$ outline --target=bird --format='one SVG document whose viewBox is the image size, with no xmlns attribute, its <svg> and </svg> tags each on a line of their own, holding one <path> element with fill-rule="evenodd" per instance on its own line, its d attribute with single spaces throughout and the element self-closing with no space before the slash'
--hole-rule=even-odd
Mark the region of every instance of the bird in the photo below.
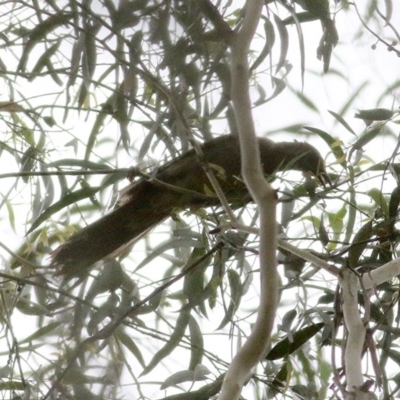
<svg viewBox="0 0 400 400">
<path fill-rule="evenodd" d="M 142 178 L 133 182 L 121 191 L 120 198 L 114 210 L 74 234 L 51 254 L 51 265 L 57 269 L 57 275 L 62 275 L 69 278 L 82 276 L 98 261 L 112 258 L 133 241 L 170 216 L 177 210 L 214 206 L 218 206 L 220 202 L 213 192 L 205 171 L 205 167 L 210 168 L 214 173 L 228 201 L 236 206 L 244 206 L 252 200 L 241 177 L 241 159 L 239 137 L 234 135 L 223 135 L 203 143 L 200 147 L 203 156 L 201 157 L 192 149 L 158 168 L 150 179 Z M 316 148 L 305 142 L 275 142 L 265 137 L 257 137 L 263 171 L 267 176 L 287 169 L 313 173 L 323 184 L 330 182 L 325 170 L 324 160 Z"/>
</svg>

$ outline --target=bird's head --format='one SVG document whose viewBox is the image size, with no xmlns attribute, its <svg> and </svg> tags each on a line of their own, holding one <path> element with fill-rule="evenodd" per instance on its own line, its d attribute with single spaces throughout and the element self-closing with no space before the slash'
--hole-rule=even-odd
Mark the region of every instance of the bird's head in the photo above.
<svg viewBox="0 0 400 400">
<path fill-rule="evenodd" d="M 319 179 L 324 186 L 327 184 L 331 185 L 330 179 L 326 172 L 324 160 L 318 150 L 313 146 L 305 142 L 293 141 L 295 142 L 283 142 L 277 143 L 280 149 L 285 155 L 284 165 L 285 163 L 285 169 L 292 169 L 301 171 L 305 173 L 311 173 Z"/>
</svg>

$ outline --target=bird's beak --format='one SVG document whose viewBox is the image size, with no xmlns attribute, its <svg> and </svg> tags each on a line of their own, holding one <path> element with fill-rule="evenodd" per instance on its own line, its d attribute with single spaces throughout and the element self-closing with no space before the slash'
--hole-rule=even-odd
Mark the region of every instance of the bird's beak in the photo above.
<svg viewBox="0 0 400 400">
<path fill-rule="evenodd" d="M 332 188 L 333 186 L 332 182 L 327 173 L 325 172 L 327 171 L 322 171 L 318 173 L 317 177 L 321 184 L 325 187 L 329 186 L 330 187 Z"/>
</svg>

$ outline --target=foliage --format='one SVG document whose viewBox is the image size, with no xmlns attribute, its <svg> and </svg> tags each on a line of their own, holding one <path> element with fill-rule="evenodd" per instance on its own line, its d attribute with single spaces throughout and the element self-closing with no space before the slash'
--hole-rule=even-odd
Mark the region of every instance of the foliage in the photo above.
<svg viewBox="0 0 400 400">
<path fill-rule="evenodd" d="M 3 267 L 1 273 L 1 329 L 2 357 L 0 390 L 14 399 L 23 394 L 28 398 L 157 398 L 206 399 L 217 394 L 232 354 L 249 333 L 257 310 L 257 234 L 223 228 L 228 219 L 221 208 L 176 211 L 175 215 L 119 257 L 94 270 L 86 280 L 66 282 L 48 267 L 50 253 L 76 230 L 98 218 L 107 208 L 111 208 L 133 165 L 146 172 L 189 149 L 194 141 L 206 141 L 218 133 L 236 132 L 235 120 L 230 104 L 229 33 L 242 23 L 243 3 L 202 0 L 144 0 L 18 1 L 0 3 L 2 26 L 0 56 L 2 95 L 0 106 L 2 185 Z M 346 94 L 320 125 L 315 118 L 325 111 L 310 84 L 317 75 L 318 82 L 331 81 L 347 86 L 346 60 L 334 58 L 347 41 L 335 22 L 346 17 L 358 21 L 353 44 L 373 42 L 373 51 L 388 49 L 395 64 L 399 55 L 399 35 L 391 21 L 393 4 L 386 0 L 384 9 L 372 0 L 359 9 L 348 1 L 268 1 L 250 57 L 255 114 L 265 113 L 282 99 L 310 113 L 312 123 L 305 124 L 303 116 L 286 107 L 273 127 L 263 120 L 262 130 L 274 131 L 272 137 L 293 132 L 293 137 L 323 143 L 332 187 L 316 187 L 317 183 L 290 173 L 273 178 L 280 193 L 282 237 L 333 265 L 365 272 L 398 258 L 399 173 L 397 136 L 398 112 L 390 105 L 397 102 L 399 81 L 393 82 L 365 106 L 360 99 L 369 84 L 363 83 Z M 335 280 L 298 257 L 282 250 L 280 256 L 282 282 L 280 315 L 272 349 L 252 377 L 246 393 L 249 398 L 322 398 L 339 395 L 345 383 L 340 352 L 347 335 L 342 322 L 341 295 Z M 398 395 L 398 377 L 389 371 L 400 363 L 398 347 L 398 278 L 359 294 L 359 306 L 369 327 L 364 359 L 372 362 L 366 373 L 385 399 Z M 251 206 L 235 210 L 236 216 L 250 226 L 257 225 L 257 211 Z M 387 152 L 382 156 L 372 147 L 384 138 Z M 315 53 L 320 61 L 318 74 L 310 67 Z M 316 43 L 308 32 L 310 23 L 320 36 Z M 353 119 L 348 113 L 358 104 L 363 104 Z"/>
</svg>

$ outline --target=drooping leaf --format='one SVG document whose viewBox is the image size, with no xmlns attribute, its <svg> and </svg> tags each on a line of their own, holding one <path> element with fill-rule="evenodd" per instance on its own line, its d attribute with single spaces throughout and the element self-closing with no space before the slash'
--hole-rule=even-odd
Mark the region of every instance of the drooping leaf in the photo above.
<svg viewBox="0 0 400 400">
<path fill-rule="evenodd" d="M 329 243 L 330 239 L 327 231 L 325 227 L 324 222 L 323 215 L 321 215 L 320 223 L 318 231 L 319 235 L 319 238 L 322 244 L 325 246 Z"/>
<path fill-rule="evenodd" d="M 303 345 L 322 329 L 325 323 L 321 323 L 313 324 L 308 326 L 293 333 L 293 341 L 290 341 L 287 337 L 276 344 L 269 352 L 266 357 L 267 360 L 276 360 L 282 358 L 289 355 L 295 351 Z"/>
<path fill-rule="evenodd" d="M 130 335 L 127 334 L 122 328 L 118 328 L 115 332 L 115 333 L 117 337 L 121 342 L 133 355 L 138 361 L 143 368 L 145 367 L 145 362 L 141 352 L 139 348 L 133 340 Z"/>
<path fill-rule="evenodd" d="M 78 201 L 93 196 L 103 188 L 99 186 L 97 187 L 86 187 L 78 190 L 74 192 L 68 194 L 48 208 L 33 222 L 31 228 L 27 231 L 27 235 L 37 228 L 40 224 L 48 219 L 57 212 Z"/>
<path fill-rule="evenodd" d="M 230 290 L 230 300 L 228 308 L 223 319 L 217 329 L 217 330 L 221 329 L 225 326 L 230 322 L 231 322 L 234 315 L 240 304 L 242 296 L 242 287 L 240 279 L 240 275 L 234 270 L 230 269 L 227 272 Z"/>
<path fill-rule="evenodd" d="M 31 342 L 41 338 L 46 337 L 52 332 L 59 327 L 62 323 L 58 321 L 56 322 L 52 322 L 40 328 L 26 338 L 19 341 L 20 344 L 30 343 Z"/>
<path fill-rule="evenodd" d="M 348 124 L 342 116 L 330 110 L 328 110 L 329 113 L 334 116 L 336 120 L 340 123 L 351 133 L 356 136 L 356 134 L 349 124 Z"/>
<path fill-rule="evenodd" d="M 107 317 L 111 317 L 115 312 L 119 299 L 118 295 L 116 293 L 112 292 L 108 297 L 104 303 L 93 313 L 90 319 L 87 324 L 87 331 L 89 335 L 93 335 L 94 332 L 100 329 L 96 329 Z"/>
<path fill-rule="evenodd" d="M 398 213 L 398 209 L 400 201 L 400 186 L 397 186 L 392 192 L 390 197 L 389 204 L 389 218 L 394 220 L 397 217 Z"/>
<path fill-rule="evenodd" d="M 263 63 L 266 58 L 271 52 L 275 42 L 275 32 L 274 27 L 272 23 L 269 18 L 263 17 L 264 23 L 265 41 L 264 46 L 259 55 L 253 64 L 250 68 L 250 72 L 251 72 L 257 69 L 259 65 Z"/>
<path fill-rule="evenodd" d="M 185 370 L 177 372 L 168 377 L 163 383 L 160 388 L 161 391 L 171 386 L 179 385 L 179 383 L 190 382 L 202 381 L 207 379 L 207 375 L 211 373 L 207 368 L 203 366 L 199 366 L 196 370 Z"/>
<path fill-rule="evenodd" d="M 210 261 L 210 256 L 200 262 L 195 268 L 191 270 L 185 275 L 183 287 L 183 291 L 188 300 L 191 305 L 199 304 L 198 299 L 199 297 L 205 300 L 202 295 L 204 292 L 205 277 L 205 273 L 209 265 Z M 192 253 L 188 260 L 187 265 L 189 266 L 193 264 L 203 257 L 207 250 L 203 247 L 195 247 L 192 251 Z"/>
<path fill-rule="evenodd" d="M 389 215 L 389 210 L 387 202 L 381 191 L 377 188 L 371 188 L 367 193 L 375 203 L 377 206 L 381 208 L 384 215 L 388 217 Z"/>
<path fill-rule="evenodd" d="M 38 24 L 27 34 L 28 38 L 25 44 L 21 58 L 17 68 L 18 71 L 25 71 L 27 62 L 30 54 L 34 47 L 49 33 L 61 25 L 68 23 L 71 18 L 74 14 L 61 12 L 51 16 L 42 22 Z"/>
<path fill-rule="evenodd" d="M 382 129 L 382 125 L 380 125 L 368 130 L 354 143 L 350 152 L 349 153 L 349 157 L 354 151 L 355 150 L 361 150 L 363 146 L 367 144 L 377 136 L 378 136 Z"/>
<path fill-rule="evenodd" d="M 198 240 L 190 238 L 175 238 L 165 243 L 163 243 L 155 248 L 152 253 L 148 256 L 136 267 L 135 271 L 138 271 L 161 254 L 168 250 L 180 247 L 191 247 L 200 248 L 204 245 Z"/>
<path fill-rule="evenodd" d="M 304 105 L 311 110 L 315 112 L 318 112 L 318 108 L 312 100 L 302 92 L 296 91 L 295 93 L 303 105 Z"/>
<path fill-rule="evenodd" d="M 280 18 L 275 14 L 274 15 L 274 20 L 277 27 L 280 40 L 280 54 L 279 59 L 277 63 L 275 73 L 278 73 L 285 63 L 287 56 L 288 49 L 289 45 L 289 37 L 287 29 Z"/>
<path fill-rule="evenodd" d="M 201 363 L 203 358 L 204 352 L 204 342 L 203 337 L 200 326 L 194 317 L 190 315 L 189 324 L 189 330 L 191 349 L 191 353 L 189 365 L 189 370 L 194 370 L 197 365 Z"/>
<path fill-rule="evenodd" d="M 349 265 L 353 268 L 357 267 L 358 260 L 364 251 L 368 244 L 368 240 L 371 238 L 373 231 L 373 221 L 371 220 L 362 226 L 354 236 L 351 245 L 348 255 Z"/>
<path fill-rule="evenodd" d="M 183 307 L 180 312 L 178 319 L 177 319 L 174 331 L 171 334 L 166 344 L 155 354 L 150 362 L 141 374 L 141 376 L 145 375 L 155 368 L 164 358 L 171 354 L 181 341 L 184 335 L 189 322 L 191 310 L 187 307 Z"/>
<path fill-rule="evenodd" d="M 44 67 L 48 67 L 49 66 L 51 57 L 54 55 L 59 48 L 61 43 L 61 40 L 59 39 L 42 54 L 39 58 L 37 62 L 31 72 L 28 81 L 32 81 L 40 74 Z"/>
</svg>

